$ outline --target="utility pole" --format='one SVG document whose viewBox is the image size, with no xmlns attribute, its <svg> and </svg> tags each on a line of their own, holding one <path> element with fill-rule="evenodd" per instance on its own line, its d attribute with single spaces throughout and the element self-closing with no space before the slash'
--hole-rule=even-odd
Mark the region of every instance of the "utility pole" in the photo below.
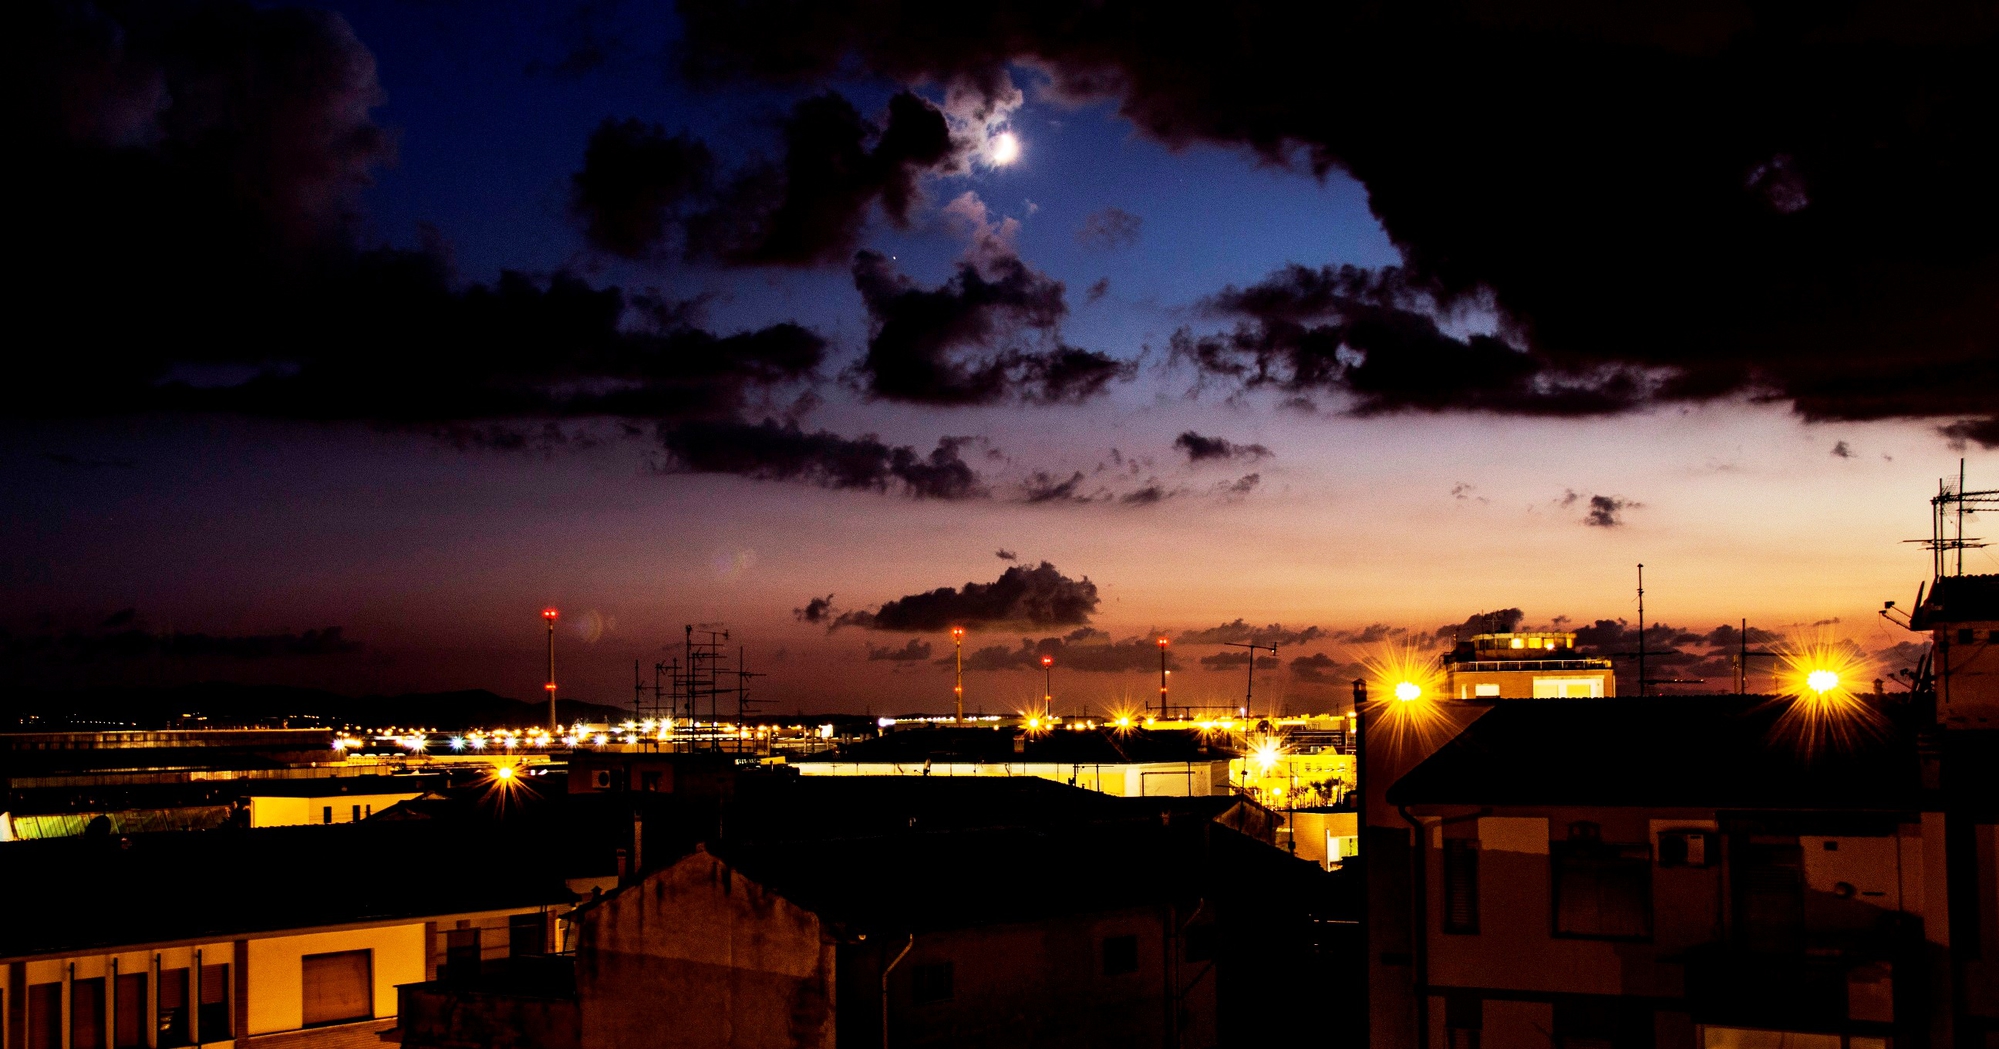
<svg viewBox="0 0 1999 1049">
<path fill-rule="evenodd" d="M 955 708 L 954 723 L 963 724 L 963 705 L 964 693 L 962 681 L 962 648 L 965 631 L 963 627 L 953 627 L 951 631 L 955 648 L 954 686 Z"/>
<path fill-rule="evenodd" d="M 1235 647 L 1247 649 L 1248 678 L 1246 687 L 1245 702 L 1240 712 L 1240 716 L 1248 718 L 1253 696 L 1253 687 L 1255 663 L 1258 653 L 1266 648 L 1271 656 L 1276 657 L 1278 649 L 1275 645 L 1263 646 L 1253 641 L 1248 643 L 1223 643 L 1224 647 Z"/>
<path fill-rule="evenodd" d="M 1638 600 L 1638 651 L 1637 655 L 1638 675 L 1638 692 L 1640 699 L 1646 695 L 1646 650 L 1644 610 L 1643 564 L 1639 562 L 1637 566 L 1638 578 L 1637 596 Z"/>
<path fill-rule="evenodd" d="M 557 608 L 549 607 L 543 610 L 542 615 L 547 624 L 548 666 L 546 688 L 549 704 L 549 729 L 551 737 L 555 736 L 559 731 L 557 720 L 556 691 L 557 687 L 555 678 L 554 661 L 555 624 L 559 614 Z"/>
<path fill-rule="evenodd" d="M 1169 639 L 1163 636 L 1157 639 L 1160 656 L 1160 690 L 1159 716 L 1162 721 L 1170 719 L 1170 714 L 1168 708 L 1168 671 L 1167 664 Z"/>
<path fill-rule="evenodd" d="M 1044 668 L 1045 679 L 1044 684 L 1044 707 L 1043 712 L 1044 716 L 1052 714 L 1052 669 L 1053 659 L 1052 655 L 1043 655 L 1041 662 Z"/>
</svg>

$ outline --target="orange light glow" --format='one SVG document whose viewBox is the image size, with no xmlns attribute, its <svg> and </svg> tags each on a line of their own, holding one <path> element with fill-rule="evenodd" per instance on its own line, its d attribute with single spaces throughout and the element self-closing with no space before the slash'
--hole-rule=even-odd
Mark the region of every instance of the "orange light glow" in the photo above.
<svg viewBox="0 0 1999 1049">
<path fill-rule="evenodd" d="M 557 609 L 550 607 L 542 610 L 542 615 L 546 620 L 553 621 L 557 619 L 559 614 Z"/>
</svg>

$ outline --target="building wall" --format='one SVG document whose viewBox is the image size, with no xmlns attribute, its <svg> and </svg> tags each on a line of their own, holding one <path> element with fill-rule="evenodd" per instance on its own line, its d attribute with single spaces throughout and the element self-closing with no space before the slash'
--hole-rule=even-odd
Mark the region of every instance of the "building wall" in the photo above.
<svg viewBox="0 0 1999 1049">
<path fill-rule="evenodd" d="M 584 1049 L 640 1045 L 667 1047 L 728 1045 L 740 1049 L 834 1049 L 835 947 L 823 934 L 817 917 L 751 882 L 702 850 L 688 857 L 599 902 L 582 916 L 578 928 L 577 981 Z"/>
<path fill-rule="evenodd" d="M 1999 620 L 1944 624 L 1934 631 L 1935 652 L 1940 673 L 1937 716 L 1940 722 L 1955 728 L 1999 729 L 1999 633 Z"/>
<path fill-rule="evenodd" d="M 354 808 L 360 806 L 362 820 L 401 801 L 421 796 L 415 792 L 361 795 L 345 794 L 314 797 L 252 796 L 250 800 L 251 827 L 314 825 L 325 823 L 326 809 L 331 809 L 332 823 L 341 824 L 355 822 Z"/>
<path fill-rule="evenodd" d="M 394 1017 L 396 1009 L 396 985 L 425 980 L 424 923 L 255 939 L 247 943 L 252 993 L 248 1001 L 248 1034 L 257 1035 L 302 1028 L 303 960 L 304 955 L 366 949 L 371 951 L 373 1007 L 375 1018 Z"/>
<path fill-rule="evenodd" d="M 433 956 L 425 958 L 426 929 L 464 925 L 498 930 L 481 937 L 486 957 L 505 957 L 509 914 L 538 912 L 537 908 L 449 917 L 441 922 L 409 921 L 326 931 L 289 931 L 241 939 L 23 959 L 6 965 L 7 983 L 0 990 L 0 1008 L 7 1016 L 0 1042 L 7 1049 L 26 1047 L 26 987 L 57 982 L 62 985 L 62 1046 L 70 1046 L 73 979 L 106 978 L 106 1031 L 115 1010 L 112 975 L 143 973 L 148 975 L 144 1025 L 150 1046 L 158 1008 L 158 970 L 229 965 L 227 992 L 233 1039 L 217 1039 L 205 1031 L 202 1044 L 232 1047 L 236 1041 L 251 1040 L 264 1049 L 280 1049 L 287 1043 L 334 1049 L 359 1030 L 368 1044 L 378 1044 L 373 1034 L 396 1016 L 398 984 L 424 981 L 444 955 L 444 933 L 437 933 Z M 303 960 L 305 955 L 363 949 L 370 950 L 374 1022 L 302 1030 Z M 298 1035 L 268 1042 L 269 1035 Z"/>
<path fill-rule="evenodd" d="M 1578 995 L 1623 999 L 1653 1010 L 1657 1049 L 1692 1045 L 1697 1034 L 1685 1006 L 1685 951 L 1730 940 L 1728 847 L 1713 809 L 1503 808 L 1454 812 L 1425 810 L 1423 881 L 1424 968 L 1433 991 L 1426 1005 L 1430 1045 L 1443 1049 L 1450 1044 L 1449 1015 L 1451 997 L 1479 1002 L 1481 1049 L 1547 1043 L 1551 1003 Z M 1878 915 L 1899 913 L 1919 922 L 1934 940 L 1942 923 L 1923 920 L 1941 891 L 1932 876 L 1934 827 L 1902 822 L 1886 835 L 1871 827 L 1851 834 L 1794 836 L 1801 856 L 1806 935 L 1868 930 Z M 1571 938 L 1555 934 L 1553 852 L 1573 822 L 1595 823 L 1605 843 L 1641 845 L 1648 851 L 1651 935 L 1621 939 Z M 1464 841 L 1476 851 L 1477 932 L 1446 932 L 1446 844 Z M 1714 834 L 1708 866 L 1661 866 L 1661 839 L 1678 831 Z"/>
<path fill-rule="evenodd" d="M 1544 698 L 1601 698 L 1616 695 L 1614 672 L 1608 669 L 1564 669 L 1538 670 L 1450 670 L 1448 687 L 1449 696 L 1462 700 Z"/>
</svg>

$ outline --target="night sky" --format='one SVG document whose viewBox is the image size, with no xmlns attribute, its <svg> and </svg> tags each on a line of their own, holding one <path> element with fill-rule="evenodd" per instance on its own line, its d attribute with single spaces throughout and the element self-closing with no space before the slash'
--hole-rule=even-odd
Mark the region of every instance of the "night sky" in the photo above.
<svg viewBox="0 0 1999 1049">
<path fill-rule="evenodd" d="M 1157 635 L 1171 635 L 1180 697 L 1239 695 L 1243 665 L 1215 642 L 1257 637 L 1280 646 L 1256 691 L 1294 710 L 1332 707 L 1370 645 L 1442 641 L 1480 621 L 1576 629 L 1604 652 L 1629 648 L 1642 560 L 1648 622 L 1677 672 L 1730 686 L 1716 627 L 1743 619 L 1773 635 L 1846 637 L 1893 670 L 1909 638 L 1874 615 L 1927 577 L 1928 497 L 1962 457 L 1980 487 L 1999 475 L 1999 17 L 1989 5 L 1422 5 L 1352 7 L 855 3 L 27 3 L 14 5 L 7 60 L 16 145 L 9 409 L 0 438 L 2 644 L 15 681 L 42 687 L 230 680 L 377 692 L 471 688 L 539 695 L 543 605 L 557 605 L 564 695 L 626 702 L 634 663 L 665 657 L 687 624 L 725 624 L 780 709 L 947 710 L 951 624 L 967 626 L 968 705 L 1010 712 L 1040 693 L 1039 655 L 1054 653 L 1057 707 L 1144 702 L 1156 690 Z M 1971 551 L 1967 571 L 1999 571 L 1991 551 Z"/>
</svg>

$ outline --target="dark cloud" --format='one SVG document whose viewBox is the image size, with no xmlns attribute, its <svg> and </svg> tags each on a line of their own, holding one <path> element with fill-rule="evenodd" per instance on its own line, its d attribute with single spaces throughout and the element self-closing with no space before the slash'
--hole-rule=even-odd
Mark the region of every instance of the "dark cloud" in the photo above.
<svg viewBox="0 0 1999 1049">
<path fill-rule="evenodd" d="M 669 472 L 733 474 L 754 479 L 802 482 L 829 489 L 896 490 L 915 498 L 962 500 L 986 496 L 988 491 L 959 453 L 967 438 L 944 438 L 927 456 L 909 446 L 888 446 L 871 434 L 851 439 L 826 431 L 805 431 L 796 424 L 767 419 L 755 424 L 729 420 L 661 424 L 657 437 L 668 458 L 661 468 Z"/>
<path fill-rule="evenodd" d="M 1460 623 L 1447 623 L 1435 629 L 1431 635 L 1439 641 L 1466 640 L 1477 634 L 1490 633 L 1506 633 L 1518 630 L 1525 617 L 1523 610 L 1517 607 L 1473 614 Z"/>
<path fill-rule="evenodd" d="M 1053 657 L 1056 670 L 1098 673 L 1118 673 L 1140 671 L 1158 672 L 1160 664 L 1159 650 L 1153 637 L 1136 637 L 1113 641 L 1100 631 L 1082 630 L 1063 637 L 1023 638 L 1017 647 L 985 646 L 966 656 L 965 669 L 986 671 L 1032 669 L 1040 668 L 1042 657 Z M 1169 650 L 1167 658 L 1167 669 L 1177 669 L 1180 664 Z"/>
<path fill-rule="evenodd" d="M 626 258 L 642 258 L 672 253 L 734 265 L 812 266 L 845 262 L 858 244 L 867 221 L 877 207 L 894 225 L 906 227 L 922 173 L 948 165 L 957 154 L 942 111 L 910 91 L 891 98 L 885 124 L 877 127 L 838 93 L 829 92 L 799 101 L 782 124 L 784 151 L 781 162 L 753 164 L 725 178 L 718 176 L 712 151 L 701 141 L 634 120 L 604 122 L 590 138 L 582 169 L 572 177 L 571 209 L 593 247 Z"/>
<path fill-rule="evenodd" d="M 688 204 L 707 191 L 714 176 L 714 159 L 706 144 L 685 135 L 668 135 L 661 126 L 629 120 L 605 120 L 588 139 L 582 169 L 571 177 L 571 210 L 589 243 L 600 250 L 628 258 L 643 258 L 656 252 L 667 241 Z"/>
<path fill-rule="evenodd" d="M 1023 501 L 1031 504 L 1073 502 L 1089 502 L 1091 497 L 1079 493 L 1082 486 L 1085 482 L 1085 475 L 1080 471 L 1075 471 L 1069 478 L 1059 480 L 1054 476 L 1044 471 L 1036 471 L 1022 482 Z"/>
<path fill-rule="evenodd" d="M 1109 249 L 1128 247 L 1136 244 L 1139 239 L 1142 223 L 1141 217 L 1113 206 L 1087 215 L 1075 235 L 1077 242 L 1086 247 Z"/>
<path fill-rule="evenodd" d="M 1275 454 L 1261 444 L 1236 444 L 1219 437 L 1209 437 L 1190 430 L 1182 433 L 1173 441 L 1173 446 L 1186 454 L 1191 462 L 1237 459 L 1255 461 Z"/>
<path fill-rule="evenodd" d="M 1110 99 L 1139 132 L 1175 148 L 1206 142 L 1246 149 L 1268 164 L 1350 172 L 1409 266 L 1408 284 L 1432 289 L 1438 309 L 1487 302 L 1504 321 L 1505 338 L 1439 339 L 1420 311 L 1339 309 L 1290 328 L 1251 322 L 1242 345 L 1223 335 L 1217 360 L 1275 385 L 1346 388 L 1360 410 L 1492 411 L 1571 416 L 1722 396 L 1782 397 L 1809 419 L 1940 418 L 1967 441 L 1999 439 L 1999 360 L 1992 343 L 1999 307 L 1999 206 L 1987 191 L 1999 172 L 1999 139 L 1989 133 L 1999 85 L 1991 75 L 1996 20 L 1989 6 L 1720 4 L 1690 18 L 1570 5 L 1240 5 L 1162 19 L 1148 5 L 939 5 L 893 0 L 866 5 L 688 0 L 682 54 L 698 77 L 815 83 L 858 67 L 893 79 L 1010 90 L 1009 63 L 1030 62 L 1055 98 Z M 1480 113 L 1449 136 L 1421 133 L 1440 113 Z"/>
<path fill-rule="evenodd" d="M 1259 486 L 1261 479 L 1260 473 L 1251 473 L 1238 478 L 1235 482 L 1227 483 L 1223 488 L 1224 494 L 1231 496 L 1245 496 L 1251 493 Z"/>
<path fill-rule="evenodd" d="M 808 600 L 805 606 L 793 610 L 794 617 L 799 621 L 811 624 L 827 623 L 835 613 L 833 607 L 833 593 L 822 597 L 814 597 Z"/>
<path fill-rule="evenodd" d="M 1239 322 L 1231 332 L 1201 336 L 1186 328 L 1172 336 L 1172 357 L 1193 364 L 1204 377 L 1225 380 L 1246 389 L 1268 388 L 1294 395 L 1339 391 L 1349 395 L 1354 413 L 1371 414 L 1411 410 L 1435 412 L 1483 411 L 1512 414 L 1571 416 L 1611 414 L 1634 406 L 1640 390 L 1631 371 L 1615 368 L 1564 372 L 1493 335 L 1453 336 L 1438 327 L 1433 294 L 1408 286 L 1402 270 L 1368 271 L 1349 266 L 1314 269 L 1293 265 L 1248 288 L 1229 288 L 1204 302 L 1207 313 Z"/>
<path fill-rule="evenodd" d="M 1852 452 L 1848 442 L 1842 440 L 1835 443 L 1831 450 L 1832 455 L 1839 458 L 1847 459 L 1852 457 Z"/>
<path fill-rule="evenodd" d="M 897 648 L 869 646 L 867 656 L 868 661 L 918 662 L 930 659 L 933 649 L 930 643 L 918 638 L 911 638 L 902 647 Z"/>
<path fill-rule="evenodd" d="M 1103 299 L 1108 293 L 1110 286 L 1109 278 L 1103 277 L 1090 284 L 1086 289 L 1085 294 L 1086 302 L 1093 304 Z"/>
<path fill-rule="evenodd" d="M 1407 628 L 1379 623 L 1375 623 L 1361 629 L 1337 631 L 1332 635 L 1333 639 L 1349 644 L 1370 645 L 1396 638 L 1407 637 L 1410 632 Z"/>
<path fill-rule="evenodd" d="M 1018 560 L 1017 556 L 1014 551 L 1002 548 L 995 551 L 995 556 L 1004 561 L 1014 561 Z"/>
<path fill-rule="evenodd" d="M 855 256 L 853 275 L 870 317 L 871 331 L 866 354 L 854 371 L 868 393 L 888 400 L 937 405 L 991 404 L 1013 399 L 1052 403 L 1083 401 L 1100 393 L 1111 381 L 1131 377 L 1135 364 L 1060 343 L 1056 330 L 1067 311 L 1063 285 L 1010 256 L 993 257 L 982 264 L 962 262 L 951 279 L 936 288 L 920 288 L 879 253 L 864 250 Z M 1052 348 L 1023 349 L 1020 338 L 1029 335 Z"/>
<path fill-rule="evenodd" d="M 1244 668 L 1250 660 L 1250 653 L 1246 651 L 1228 651 L 1199 658 L 1198 662 L 1204 669 L 1214 671 Z M 1280 661 L 1277 657 L 1259 654 L 1256 658 L 1256 669 L 1274 669 L 1280 665 Z"/>
<path fill-rule="evenodd" d="M 873 612 L 848 612 L 837 619 L 834 626 L 858 626 L 887 631 L 939 631 L 957 627 L 975 628 L 1015 624 L 1039 626 L 1066 626 L 1087 624 L 1099 603 L 1097 588 L 1087 577 L 1071 579 L 1045 560 L 1032 568 L 1020 564 L 1008 568 L 992 583 L 969 582 L 957 589 L 946 587 L 889 601 Z"/>
<path fill-rule="evenodd" d="M 1174 643 L 1204 645 L 1234 642 L 1252 642 L 1263 645 L 1276 645 L 1289 646 L 1305 644 L 1329 638 L 1329 633 L 1316 626 L 1294 629 L 1275 623 L 1256 628 L 1239 618 L 1234 621 L 1209 628 L 1185 632 L 1174 636 Z"/>
<path fill-rule="evenodd" d="M 1364 678 L 1368 676 L 1363 667 L 1357 664 L 1344 663 L 1324 653 L 1315 653 L 1308 656 L 1295 657 L 1289 661 L 1288 665 L 1293 678 L 1304 683 L 1315 684 L 1348 685 L 1357 678 Z"/>
<path fill-rule="evenodd" d="M 1137 506 L 1153 505 L 1171 497 L 1172 493 L 1156 483 L 1146 485 L 1120 496 L 1117 501 L 1122 505 Z"/>
<path fill-rule="evenodd" d="M 1593 494 L 1589 499 L 1589 508 L 1583 520 L 1586 525 L 1592 527 L 1611 528 L 1621 526 L 1623 522 L 1621 515 L 1625 509 L 1643 505 L 1623 498 Z"/>
</svg>

